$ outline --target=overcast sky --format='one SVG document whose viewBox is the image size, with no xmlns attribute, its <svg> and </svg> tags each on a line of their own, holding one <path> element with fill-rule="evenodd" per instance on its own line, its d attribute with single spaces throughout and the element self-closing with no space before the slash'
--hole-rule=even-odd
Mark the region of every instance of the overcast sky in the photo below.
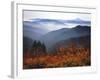
<svg viewBox="0 0 100 80">
<path fill-rule="evenodd" d="M 90 21 L 91 19 L 91 14 L 87 14 L 77 13 L 66 13 L 68 12 L 64 13 L 52 12 L 46 12 L 34 11 L 30 11 L 26 10 L 24 11 L 23 12 L 23 19 L 24 21 L 28 21 L 32 19 L 38 18 L 47 19 L 56 19 L 69 20 L 79 18 L 83 20 L 87 20 Z"/>
</svg>

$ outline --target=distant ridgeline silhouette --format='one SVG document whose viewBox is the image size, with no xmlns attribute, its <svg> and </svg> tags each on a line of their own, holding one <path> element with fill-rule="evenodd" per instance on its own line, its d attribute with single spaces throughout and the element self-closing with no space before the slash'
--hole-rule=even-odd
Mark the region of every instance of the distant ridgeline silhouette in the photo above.
<svg viewBox="0 0 100 80">
<path fill-rule="evenodd" d="M 38 31 L 39 32 L 38 29 L 32 29 L 26 30 L 28 31 L 24 30 L 28 33 L 28 35 L 24 35 L 23 40 L 23 53 L 30 53 L 35 55 L 42 54 L 51 54 L 56 53 L 56 48 L 60 47 L 57 45 L 62 45 L 64 48 L 66 44 L 67 45 L 72 42 L 77 43 L 78 46 L 83 46 L 88 47 L 86 46 L 90 47 L 91 30 L 91 26 L 86 25 L 82 26 L 84 25 L 78 25 L 72 28 L 64 28 L 52 31 L 49 32 L 41 35 L 41 34 L 36 32 Z M 38 36 L 38 40 L 37 38 L 36 36 Z M 31 36 L 28 36 L 29 34 Z M 31 30 L 32 32 L 29 31 Z M 37 30 L 36 31 L 35 31 L 33 30 Z M 44 32 L 43 30 L 42 32 Z M 32 35 L 33 34 L 35 35 Z"/>
</svg>

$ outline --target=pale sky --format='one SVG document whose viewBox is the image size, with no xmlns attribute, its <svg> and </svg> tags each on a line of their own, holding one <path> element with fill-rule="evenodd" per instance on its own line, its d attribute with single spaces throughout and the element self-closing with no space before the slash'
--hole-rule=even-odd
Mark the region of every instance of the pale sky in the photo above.
<svg viewBox="0 0 100 80">
<path fill-rule="evenodd" d="M 85 20 L 90 21 L 91 19 L 91 14 L 87 14 L 77 13 L 66 13 L 68 12 L 64 13 L 52 12 L 46 12 L 34 11 L 30 11 L 26 10 L 24 11 L 23 12 L 23 16 L 24 20 L 23 18 L 24 21 L 28 21 L 32 19 L 38 18 L 47 19 L 56 19 L 69 20 L 79 18 L 83 20 Z"/>
</svg>

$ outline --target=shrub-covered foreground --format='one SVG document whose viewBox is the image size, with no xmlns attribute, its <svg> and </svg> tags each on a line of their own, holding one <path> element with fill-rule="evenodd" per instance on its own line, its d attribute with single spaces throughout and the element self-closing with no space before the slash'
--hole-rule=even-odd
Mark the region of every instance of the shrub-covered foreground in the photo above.
<svg viewBox="0 0 100 80">
<path fill-rule="evenodd" d="M 27 69 L 42 68 L 49 68 L 64 67 L 70 67 L 85 66 L 90 66 L 91 64 L 91 59 L 90 50 L 89 48 L 85 48 L 79 47 L 81 48 L 72 47 L 70 48 L 61 48 L 57 49 L 57 52 L 53 54 L 48 53 L 44 53 L 40 55 L 34 55 L 30 53 L 25 53 L 23 56 L 23 69 Z"/>
</svg>

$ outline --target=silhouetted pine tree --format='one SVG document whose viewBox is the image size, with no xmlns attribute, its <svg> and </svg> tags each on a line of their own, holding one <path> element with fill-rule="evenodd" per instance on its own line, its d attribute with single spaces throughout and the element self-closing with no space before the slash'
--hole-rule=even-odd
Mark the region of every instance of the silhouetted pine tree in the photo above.
<svg viewBox="0 0 100 80">
<path fill-rule="evenodd" d="M 46 53 L 46 47 L 43 42 L 42 47 L 44 52 Z"/>
<path fill-rule="evenodd" d="M 39 41 L 37 41 L 35 40 L 32 45 L 31 51 L 29 51 L 33 54 L 36 54 L 37 55 L 42 53 L 43 54 L 47 53 L 46 52 L 46 48 L 44 44 L 43 44 Z"/>
<path fill-rule="evenodd" d="M 34 51 L 35 46 L 36 48 L 36 41 L 34 41 L 31 48 L 30 53 L 33 53 Z"/>
</svg>

